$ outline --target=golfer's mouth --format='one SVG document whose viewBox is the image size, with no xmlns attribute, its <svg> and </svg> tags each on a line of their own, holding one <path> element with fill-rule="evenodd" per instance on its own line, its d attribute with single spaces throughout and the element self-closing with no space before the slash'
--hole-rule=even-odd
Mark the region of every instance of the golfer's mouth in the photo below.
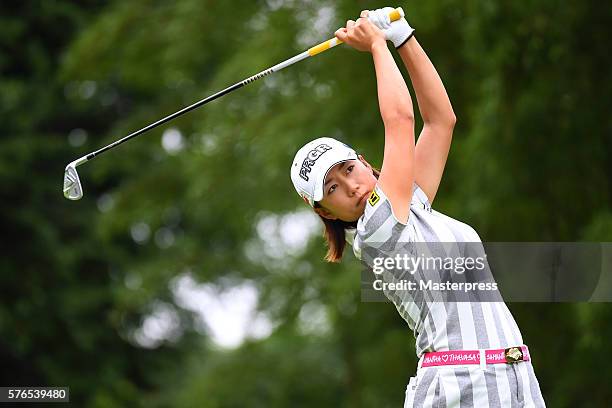
<svg viewBox="0 0 612 408">
<path fill-rule="evenodd" d="M 364 202 L 366 201 L 370 193 L 366 192 L 359 198 L 359 199 L 356 205 L 358 207 Z"/>
</svg>

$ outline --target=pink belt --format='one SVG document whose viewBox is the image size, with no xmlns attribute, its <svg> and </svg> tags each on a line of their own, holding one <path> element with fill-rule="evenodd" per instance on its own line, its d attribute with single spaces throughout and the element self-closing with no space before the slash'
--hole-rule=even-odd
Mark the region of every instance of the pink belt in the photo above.
<svg viewBox="0 0 612 408">
<path fill-rule="evenodd" d="M 420 360 L 419 367 L 443 366 L 450 365 L 479 365 L 509 363 L 514 363 L 522 361 L 530 361 L 529 349 L 524 345 L 504 349 L 466 350 L 445 351 L 424 353 Z"/>
</svg>

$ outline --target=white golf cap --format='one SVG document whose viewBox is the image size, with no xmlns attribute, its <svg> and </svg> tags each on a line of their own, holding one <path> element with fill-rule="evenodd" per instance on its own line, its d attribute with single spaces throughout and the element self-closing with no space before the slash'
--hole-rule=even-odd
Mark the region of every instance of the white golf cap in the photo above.
<svg viewBox="0 0 612 408">
<path fill-rule="evenodd" d="M 315 201 L 319 201 L 323 198 L 324 192 L 324 184 L 325 178 L 330 169 L 336 164 L 350 160 L 354 160 L 358 158 L 356 152 L 349 146 L 335 139 L 327 137 L 321 137 L 310 142 L 303 146 L 296 154 L 291 167 L 291 178 L 295 188 L 298 193 L 309 205 L 314 206 Z"/>
</svg>

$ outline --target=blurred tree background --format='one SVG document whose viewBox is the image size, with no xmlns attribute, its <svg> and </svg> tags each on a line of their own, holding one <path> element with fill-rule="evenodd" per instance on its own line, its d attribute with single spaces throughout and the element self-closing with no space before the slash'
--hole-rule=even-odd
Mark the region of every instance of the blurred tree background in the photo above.
<svg viewBox="0 0 612 408">
<path fill-rule="evenodd" d="M 0 319 L 1 385 L 71 386 L 71 401 L 83 407 L 147 406 L 152 407 L 397 407 L 403 403 L 405 385 L 415 370 L 414 337 L 391 304 L 360 303 L 359 264 L 350 253 L 341 265 L 325 265 L 321 226 L 295 193 L 287 172 L 295 151 L 309 139 L 327 134 L 347 141 L 377 166 L 382 161 L 383 127 L 378 113 L 372 57 L 343 46 L 266 78 L 153 131 L 79 169 L 86 196 L 79 202 L 67 202 L 60 193 L 63 169 L 68 162 L 233 83 L 288 58 L 325 39 L 362 9 L 385 6 L 385 2 L 267 0 L 235 3 L 207 0 L 103 2 L 103 0 L 5 2 L 0 5 L 0 180 L 2 236 Z M 402 3 L 417 36 L 442 76 L 458 119 L 446 172 L 435 204 L 439 210 L 473 225 L 487 241 L 612 241 L 610 154 L 612 150 L 611 6 L 595 1 L 443 1 Z M 597 353 L 610 348 L 612 309 L 607 303 L 553 304 L 511 303 L 511 309 L 534 356 L 534 365 L 546 400 L 550 407 L 605 406 L 612 398 L 609 363 Z M 215 309 L 211 299 L 222 298 L 229 304 L 252 305 L 246 340 L 224 348 L 218 338 L 233 331 L 231 321 L 219 335 L 204 316 Z"/>
</svg>

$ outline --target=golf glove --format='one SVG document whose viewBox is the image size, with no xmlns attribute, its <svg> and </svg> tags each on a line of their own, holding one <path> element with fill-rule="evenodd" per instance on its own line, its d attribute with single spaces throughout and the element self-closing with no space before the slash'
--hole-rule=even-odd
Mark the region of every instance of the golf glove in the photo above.
<svg viewBox="0 0 612 408">
<path fill-rule="evenodd" d="M 385 35 L 386 40 L 390 41 L 394 44 L 395 48 L 399 48 L 401 46 L 411 38 L 415 30 L 408 24 L 407 20 L 403 17 L 399 20 L 392 22 L 390 20 L 389 14 L 394 10 L 391 6 L 378 9 L 369 11 L 368 16 L 369 20 L 380 29 L 382 30 Z"/>
</svg>

